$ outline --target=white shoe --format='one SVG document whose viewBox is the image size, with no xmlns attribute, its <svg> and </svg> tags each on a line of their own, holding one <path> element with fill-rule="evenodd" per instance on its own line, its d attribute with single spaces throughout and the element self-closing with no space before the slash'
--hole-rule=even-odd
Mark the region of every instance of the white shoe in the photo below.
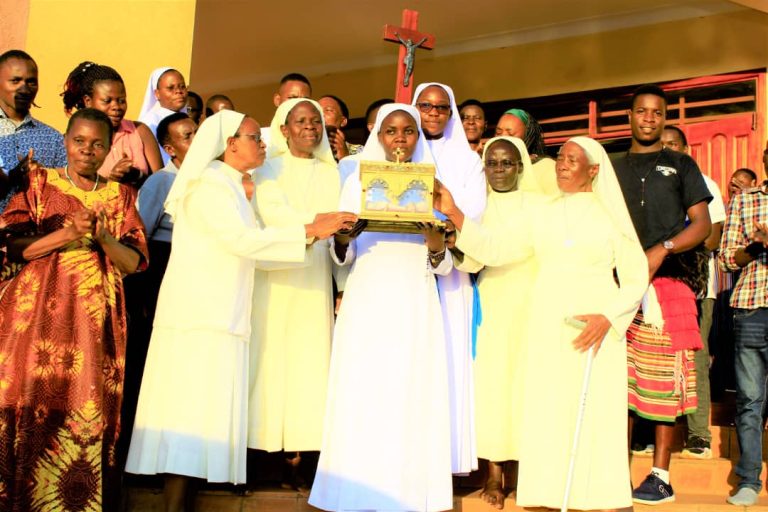
<svg viewBox="0 0 768 512">
<path fill-rule="evenodd" d="M 756 504 L 758 499 L 758 493 L 754 489 L 747 487 L 741 487 L 735 495 L 728 497 L 726 501 L 732 505 L 741 506 L 751 506 Z"/>
<path fill-rule="evenodd" d="M 642 445 L 638 443 L 632 446 L 631 452 L 633 455 L 640 456 L 644 456 L 648 457 L 653 455 L 655 451 L 655 445 L 653 444 Z"/>
</svg>

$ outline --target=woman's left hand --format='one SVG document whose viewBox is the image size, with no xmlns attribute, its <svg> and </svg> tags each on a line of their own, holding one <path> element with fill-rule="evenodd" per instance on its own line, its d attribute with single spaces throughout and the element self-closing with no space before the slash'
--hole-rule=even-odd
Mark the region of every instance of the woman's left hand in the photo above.
<svg viewBox="0 0 768 512">
<path fill-rule="evenodd" d="M 108 241 L 111 236 L 107 228 L 107 217 L 105 207 L 100 203 L 96 203 L 93 208 L 93 212 L 96 218 L 96 223 L 94 227 L 93 237 L 98 243 L 102 244 Z"/>
<path fill-rule="evenodd" d="M 109 173 L 109 180 L 115 181 L 122 182 L 124 179 L 130 172 L 133 166 L 132 158 L 131 158 L 123 151 L 122 158 L 117 161 L 112 168 Z"/>
<path fill-rule="evenodd" d="M 424 237 L 429 250 L 432 252 L 439 252 L 445 249 L 445 231 L 443 228 L 439 227 L 432 223 L 420 223 L 417 224 Z"/>
<path fill-rule="evenodd" d="M 141 257 L 139 252 L 133 248 L 122 243 L 112 235 L 108 228 L 108 217 L 105 205 L 99 203 L 95 203 L 92 212 L 96 219 L 96 223 L 93 229 L 93 238 L 104 252 L 106 257 L 111 261 L 115 268 L 124 274 L 131 274 L 137 270 L 141 261 Z"/>
<path fill-rule="evenodd" d="M 596 355 L 601 345 L 603 340 L 611 327 L 610 321 L 603 314 L 574 315 L 575 319 L 586 322 L 586 325 L 582 331 L 572 342 L 573 347 L 580 352 L 586 352 L 590 347 L 594 347 L 594 355 Z"/>
</svg>

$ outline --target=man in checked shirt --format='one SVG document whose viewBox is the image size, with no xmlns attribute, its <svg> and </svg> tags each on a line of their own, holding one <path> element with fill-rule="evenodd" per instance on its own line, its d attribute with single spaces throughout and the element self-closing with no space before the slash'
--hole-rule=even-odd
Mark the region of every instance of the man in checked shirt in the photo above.
<svg viewBox="0 0 768 512">
<path fill-rule="evenodd" d="M 766 398 L 765 385 L 768 374 L 768 251 L 768 192 L 765 184 L 758 188 L 746 189 L 732 199 L 724 225 L 719 258 L 719 266 L 726 271 L 742 270 L 740 276 L 734 288 L 730 303 L 733 309 L 735 350 L 735 369 L 737 388 L 736 425 L 741 454 L 735 472 L 740 478 L 739 488 L 736 494 L 726 499 L 729 503 L 741 506 L 755 505 L 761 486 L 760 476 L 762 463 L 763 408 Z"/>
</svg>

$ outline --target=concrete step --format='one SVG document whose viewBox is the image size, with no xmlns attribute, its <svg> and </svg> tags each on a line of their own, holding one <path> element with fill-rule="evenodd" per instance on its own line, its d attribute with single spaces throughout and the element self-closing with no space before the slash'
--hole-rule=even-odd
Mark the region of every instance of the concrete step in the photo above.
<svg viewBox="0 0 768 512">
<path fill-rule="evenodd" d="M 671 481 L 676 492 L 680 489 L 683 493 L 709 494 L 709 486 L 717 486 L 717 492 L 725 493 L 738 482 L 733 470 L 740 455 L 735 427 L 711 427 L 712 437 L 712 459 L 684 459 L 681 454 L 685 432 L 684 426 L 676 428 L 671 467 Z M 633 455 L 631 465 L 633 482 L 637 486 L 651 470 L 652 455 Z M 459 488 L 472 489 L 482 487 L 485 478 L 484 465 L 481 461 L 481 470 L 466 476 L 455 479 L 455 486 Z M 763 454 L 768 457 L 768 436 L 764 436 Z M 763 481 L 765 481 L 766 467 L 764 463 L 763 468 Z M 763 494 L 768 495 L 764 489 Z"/>
<path fill-rule="evenodd" d="M 685 495 L 677 497 L 675 502 L 653 506 L 635 504 L 634 508 L 635 512 L 737 512 L 768 512 L 768 497 L 760 498 L 757 505 L 750 507 L 741 507 L 741 510 L 727 503 L 724 497 L 708 495 Z M 456 502 L 454 509 L 463 512 L 494 512 L 498 510 L 485 503 L 479 496 L 479 490 L 471 494 L 455 500 L 455 502 L 460 500 L 460 509 L 456 507 Z M 505 501 L 503 511 L 544 510 L 545 509 L 526 509 L 516 506 L 512 497 Z"/>
<path fill-rule="evenodd" d="M 727 426 L 710 426 L 710 432 L 712 437 L 711 446 L 712 454 L 714 458 L 727 458 L 738 461 L 739 453 L 738 439 L 735 426 L 729 425 Z M 678 453 L 682 451 L 687 437 L 687 428 L 684 421 L 677 423 L 674 434 L 674 440 L 672 448 L 673 453 Z M 768 436 L 764 436 L 763 441 L 763 453 L 768 453 Z"/>
<path fill-rule="evenodd" d="M 675 502 L 653 506 L 645 505 L 634 505 L 634 512 L 735 512 L 740 509 L 727 503 L 724 496 L 700 495 L 682 495 L 677 497 Z M 464 512 L 494 512 L 498 510 L 485 503 L 479 496 L 479 490 L 454 501 L 460 501 L 460 509 L 455 502 L 454 510 Z M 741 512 L 768 512 L 768 497 L 762 497 L 754 507 L 741 507 Z M 518 507 L 514 504 L 514 499 L 506 499 L 503 510 L 506 512 L 529 510 Z"/>
<path fill-rule="evenodd" d="M 197 512 L 305 512 L 318 510 L 307 504 L 307 496 L 294 491 L 282 490 L 260 490 L 244 496 L 225 490 L 212 490 L 204 489 L 197 493 L 196 508 Z M 161 489 L 130 488 L 127 493 L 124 511 L 129 512 L 164 512 L 164 506 L 162 493 Z"/>
<path fill-rule="evenodd" d="M 736 462 L 732 460 L 723 458 L 715 458 L 707 460 L 691 459 L 685 459 L 673 454 L 670 470 L 670 480 L 676 494 L 685 495 L 706 495 L 726 497 L 734 492 L 738 483 L 738 479 L 734 472 Z M 648 474 L 652 466 L 652 459 L 648 457 L 640 457 L 634 456 L 631 465 L 631 475 L 634 487 L 638 486 Z M 768 471 L 764 462 L 760 481 L 765 481 Z M 763 486 L 760 496 L 768 499 L 768 492 Z"/>
<path fill-rule="evenodd" d="M 677 499 L 675 503 L 652 507 L 637 505 L 636 510 L 703 512 L 734 511 L 734 507 L 726 503 L 725 499 L 736 490 L 737 478 L 733 472 L 735 461 L 724 458 L 716 458 L 707 460 L 685 459 L 676 454 L 671 460 L 671 480 Z M 285 512 L 307 512 L 312 508 L 307 503 L 307 495 L 294 491 L 261 487 L 244 495 L 237 493 L 245 488 L 223 485 L 204 485 L 197 498 L 199 512 L 215 511 L 226 512 L 236 511 Z M 125 510 L 131 512 L 163 512 L 162 494 L 157 481 L 150 482 L 156 487 L 142 487 L 135 482 L 127 488 Z M 468 512 L 495 512 L 492 508 L 480 499 L 478 489 L 457 485 L 453 509 Z M 633 457 L 631 464 L 631 473 L 634 486 L 639 485 L 651 469 L 652 461 L 651 457 Z M 758 505 L 749 509 L 761 512 L 768 512 L 768 493 L 764 487 L 761 491 Z M 515 506 L 513 498 L 508 500 L 504 510 L 522 510 Z M 768 469 L 764 463 L 761 479 L 765 483 Z"/>
<path fill-rule="evenodd" d="M 231 492 L 204 490 L 199 493 L 196 504 L 198 512 L 312 512 L 319 510 L 307 504 L 307 495 L 292 491 L 278 490 L 262 490 L 253 492 L 246 496 L 241 496 Z M 757 505 L 740 509 L 725 502 L 725 495 L 699 494 L 678 494 L 676 502 L 654 506 L 635 505 L 634 510 L 640 512 L 734 512 L 768 512 L 768 496 L 761 496 Z M 157 489 L 132 488 L 128 491 L 126 512 L 163 512 L 163 501 L 161 491 Z M 493 512 L 497 511 L 479 497 L 479 490 L 465 495 L 457 495 L 454 499 L 454 510 L 458 512 Z M 528 510 L 515 505 L 513 495 L 505 501 L 503 510 L 507 512 Z"/>
</svg>

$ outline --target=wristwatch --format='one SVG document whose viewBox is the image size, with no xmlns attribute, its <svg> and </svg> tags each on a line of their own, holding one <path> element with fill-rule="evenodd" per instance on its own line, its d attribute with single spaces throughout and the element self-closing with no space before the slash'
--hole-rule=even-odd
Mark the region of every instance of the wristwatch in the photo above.
<svg viewBox="0 0 768 512">
<path fill-rule="evenodd" d="M 669 251 L 673 251 L 675 247 L 675 246 L 674 242 L 670 239 L 663 242 L 662 244 L 665 249 Z"/>
</svg>

